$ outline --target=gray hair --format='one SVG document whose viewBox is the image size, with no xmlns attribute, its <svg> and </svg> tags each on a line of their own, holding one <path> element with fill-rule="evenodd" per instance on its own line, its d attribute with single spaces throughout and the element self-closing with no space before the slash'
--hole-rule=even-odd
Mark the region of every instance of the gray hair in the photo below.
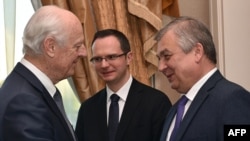
<svg viewBox="0 0 250 141">
<path fill-rule="evenodd" d="M 55 12 L 55 10 L 60 8 L 55 6 L 50 6 L 54 8 L 46 8 L 49 6 L 43 6 L 45 7 L 42 7 L 36 11 L 28 22 L 24 30 L 23 35 L 23 53 L 27 53 L 27 50 L 31 50 L 36 54 L 41 54 L 42 50 L 41 49 L 43 45 L 42 44 L 45 38 L 47 37 L 51 37 L 55 39 L 58 43 L 64 44 L 65 38 L 67 38 L 64 29 L 63 31 L 64 26 L 63 22 L 64 22 L 61 16 L 58 12 Z"/>
<path fill-rule="evenodd" d="M 156 41 L 160 41 L 163 36 L 169 31 L 173 31 L 173 32 L 177 38 L 178 45 L 182 48 L 182 50 L 186 53 L 190 52 L 194 46 L 198 43 L 202 44 L 204 48 L 205 55 L 207 56 L 209 60 L 215 64 L 217 63 L 215 46 L 213 40 L 212 36 L 210 32 L 206 26 L 201 22 L 197 20 L 190 17 L 186 17 L 184 16 L 175 19 L 168 24 L 164 27 L 156 34 L 155 39 Z"/>
</svg>

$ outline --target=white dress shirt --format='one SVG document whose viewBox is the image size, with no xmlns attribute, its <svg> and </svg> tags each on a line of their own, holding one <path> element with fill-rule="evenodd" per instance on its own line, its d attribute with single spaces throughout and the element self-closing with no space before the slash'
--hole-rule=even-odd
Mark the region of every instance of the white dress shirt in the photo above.
<svg viewBox="0 0 250 141">
<path fill-rule="evenodd" d="M 128 80 L 117 92 L 113 92 L 108 86 L 106 86 L 107 96 L 107 122 L 108 124 L 109 114 L 109 108 L 111 103 L 110 96 L 113 94 L 117 94 L 120 98 L 118 102 L 119 106 L 119 122 L 123 111 L 123 110 L 128 94 L 129 91 L 132 83 L 132 79 L 133 81 L 131 74 Z"/>
</svg>

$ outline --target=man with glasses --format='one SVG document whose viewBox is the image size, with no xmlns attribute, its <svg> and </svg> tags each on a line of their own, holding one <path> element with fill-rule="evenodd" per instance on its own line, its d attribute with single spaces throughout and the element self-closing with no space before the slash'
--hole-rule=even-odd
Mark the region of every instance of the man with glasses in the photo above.
<svg viewBox="0 0 250 141">
<path fill-rule="evenodd" d="M 79 141 L 110 141 L 114 140 L 119 141 L 154 141 L 159 139 L 164 119 L 171 106 L 171 104 L 167 96 L 162 92 L 139 82 L 130 74 L 129 65 L 132 60 L 132 54 L 128 40 L 124 34 L 116 30 L 110 29 L 106 29 L 96 33 L 92 42 L 92 57 L 91 61 L 97 73 L 106 83 L 106 87 L 84 102 L 80 108 L 76 127 L 76 131 Z M 117 100 L 115 108 L 113 106 L 113 100 L 109 99 L 115 95 Z M 117 113 L 117 117 L 113 117 L 113 113 Z"/>
</svg>

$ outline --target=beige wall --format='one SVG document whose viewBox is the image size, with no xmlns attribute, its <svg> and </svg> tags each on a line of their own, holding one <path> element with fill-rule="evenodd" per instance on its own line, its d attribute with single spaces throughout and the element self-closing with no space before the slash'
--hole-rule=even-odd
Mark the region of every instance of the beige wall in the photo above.
<svg viewBox="0 0 250 141">
<path fill-rule="evenodd" d="M 228 79 L 237 83 L 241 85 L 250 91 L 250 78 L 249 74 L 250 70 L 250 29 L 250 20 L 249 16 L 250 12 L 250 0 L 242 0 L 238 1 L 234 0 L 210 0 L 211 2 L 210 6 L 211 10 L 209 11 L 216 11 L 213 13 L 211 13 L 211 19 L 216 19 L 215 21 L 211 20 L 211 24 L 212 28 L 217 26 L 216 30 L 212 30 L 215 36 L 218 36 L 218 47 L 220 50 L 219 54 L 220 60 L 220 69 L 224 71 L 224 76 Z"/>
<path fill-rule="evenodd" d="M 250 77 L 248 74 L 250 70 L 250 18 L 248 18 L 250 13 L 250 0 L 241 0 L 240 2 L 235 0 L 179 0 L 180 15 L 185 16 L 190 16 L 198 19 L 205 23 L 210 29 L 214 37 L 214 40 L 216 45 L 218 61 L 218 67 L 226 78 L 237 83 L 241 85 L 250 91 Z M 172 103 L 175 103 L 178 99 L 180 95 L 173 90 L 169 87 L 168 80 L 160 73 L 155 74 L 155 87 L 165 92 L 169 97 Z M 164 24 L 168 23 L 172 18 L 165 16 L 164 19 Z"/>
</svg>

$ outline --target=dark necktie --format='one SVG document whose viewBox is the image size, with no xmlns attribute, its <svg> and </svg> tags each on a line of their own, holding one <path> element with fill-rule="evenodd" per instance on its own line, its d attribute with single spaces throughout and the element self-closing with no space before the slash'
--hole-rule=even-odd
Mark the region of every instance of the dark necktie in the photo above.
<svg viewBox="0 0 250 141">
<path fill-rule="evenodd" d="M 73 136 L 75 141 L 76 141 L 76 138 L 73 128 L 66 115 L 65 109 L 64 108 L 61 94 L 58 89 L 56 89 L 56 93 L 54 94 L 53 98 L 61 112 L 70 130 L 72 135 Z"/>
<path fill-rule="evenodd" d="M 63 104 L 62 97 L 58 89 L 56 89 L 56 92 L 54 96 L 53 97 L 53 98 L 57 105 L 64 117 L 65 119 L 66 115 L 65 110 Z"/>
<path fill-rule="evenodd" d="M 118 102 L 120 97 L 118 95 L 114 94 L 112 94 L 110 98 L 111 98 L 111 102 L 109 110 L 109 118 L 108 125 L 109 137 L 109 141 L 115 141 L 115 137 L 117 129 L 119 122 L 119 106 Z"/>
<path fill-rule="evenodd" d="M 181 98 L 178 102 L 176 117 L 175 125 L 171 135 L 170 137 L 170 141 L 174 141 L 175 136 L 182 120 L 183 115 L 185 107 L 185 105 L 188 100 L 186 96 L 185 95 L 181 97 Z"/>
</svg>

